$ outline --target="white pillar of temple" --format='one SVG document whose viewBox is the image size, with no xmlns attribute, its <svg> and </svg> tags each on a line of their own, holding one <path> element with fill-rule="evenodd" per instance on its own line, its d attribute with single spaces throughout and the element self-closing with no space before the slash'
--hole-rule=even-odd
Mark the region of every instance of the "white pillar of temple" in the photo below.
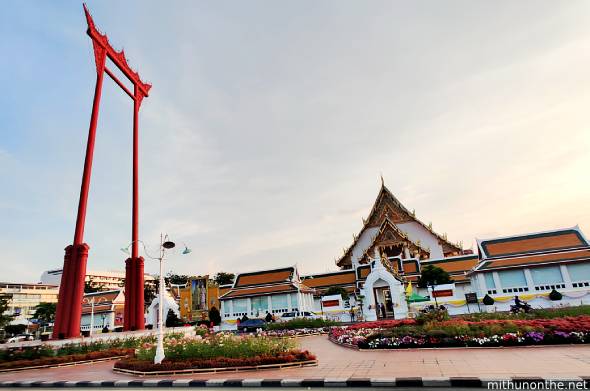
<svg viewBox="0 0 590 391">
<path fill-rule="evenodd" d="M 404 245 L 403 249 L 404 259 L 408 259 L 411 258 L 410 252 L 408 247 Z"/>
<path fill-rule="evenodd" d="M 502 288 L 501 280 L 500 280 L 498 272 L 493 272 L 493 279 L 496 286 L 496 290 L 497 294 L 499 294 L 503 293 Z"/>
<path fill-rule="evenodd" d="M 530 269 L 526 268 L 525 267 L 524 272 L 525 278 L 529 291 L 534 291 L 534 288 L 535 284 Z"/>
<path fill-rule="evenodd" d="M 563 280 L 566 286 L 566 289 L 573 289 L 573 287 L 571 277 L 567 268 L 566 265 L 560 265 L 560 268 Z"/>
</svg>

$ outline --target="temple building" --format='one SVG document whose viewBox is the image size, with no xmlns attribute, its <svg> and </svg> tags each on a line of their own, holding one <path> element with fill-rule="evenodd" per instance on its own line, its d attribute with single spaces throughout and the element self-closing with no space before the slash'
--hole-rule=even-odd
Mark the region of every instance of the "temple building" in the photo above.
<svg viewBox="0 0 590 391">
<path fill-rule="evenodd" d="M 114 289 L 116 290 L 102 291 L 84 294 L 82 305 L 81 326 L 81 331 L 90 331 L 92 327 L 93 332 L 99 332 L 106 328 L 112 331 L 118 327 L 122 329 L 123 325 L 123 321 L 125 297 L 122 289 Z"/>
<path fill-rule="evenodd" d="M 590 304 L 590 245 L 578 226 L 574 227 L 544 232 L 482 240 L 478 240 L 478 249 L 481 262 L 469 273 L 473 287 L 481 298 L 487 294 L 495 300 L 494 306 L 496 310 L 508 310 L 514 296 L 518 295 L 522 300 L 527 300 L 534 307 L 548 307 L 554 301 L 561 305 L 575 305 Z M 562 295 L 561 300 L 551 300 L 549 293 L 554 290 Z"/>
<path fill-rule="evenodd" d="M 378 195 L 359 233 L 353 236 L 353 242 L 335 262 L 340 271 L 299 276 L 297 269 L 293 267 L 239 274 L 230 290 L 220 296 L 223 320 L 230 323 L 245 315 L 249 317 L 264 317 L 265 313 L 279 314 L 296 309 L 315 312 L 336 320 L 395 318 L 413 317 L 423 306 L 444 305 L 451 315 L 472 312 L 509 310 L 515 295 L 537 307 L 590 304 L 590 246 L 579 227 L 483 240 L 477 240 L 477 253 L 463 249 L 461 243 L 450 242 L 446 235 L 435 232 L 430 224 L 424 224 L 391 193 L 382 181 Z M 451 283 L 428 282 L 428 287 L 417 288 L 417 284 L 423 269 L 434 265 L 450 274 Z M 330 287 L 340 287 L 345 300 L 335 300 Z M 488 294 L 494 305 L 485 305 L 482 299 Z M 407 299 L 411 289 L 415 300 Z"/>
<path fill-rule="evenodd" d="M 268 313 L 278 316 L 285 312 L 310 310 L 313 306 L 313 290 L 301 282 L 297 268 L 293 266 L 278 269 L 238 274 L 231 288 L 219 297 L 222 320 L 227 323 L 235 323 L 237 319 L 247 316 L 249 318 L 263 318 Z"/>
<path fill-rule="evenodd" d="M 356 293 L 355 298 L 361 297 L 363 302 L 363 315 L 365 319 L 372 320 L 382 317 L 407 317 L 409 310 L 405 295 L 405 288 L 408 282 L 416 282 L 420 275 L 421 269 L 427 265 L 436 265 L 449 273 L 454 283 L 451 292 L 451 297 L 457 297 L 470 290 L 470 281 L 466 273 L 478 264 L 478 256 L 469 251 L 464 251 L 460 243 L 453 243 L 448 240 L 445 234 L 441 235 L 435 232 L 430 224 L 426 225 L 411 212 L 390 192 L 382 181 L 380 191 L 368 217 L 363 220 L 363 227 L 351 244 L 336 261 L 336 265 L 341 269 L 341 273 L 321 274 L 304 277 L 304 283 L 314 288 L 326 288 L 333 284 L 342 284 L 348 291 Z"/>
</svg>

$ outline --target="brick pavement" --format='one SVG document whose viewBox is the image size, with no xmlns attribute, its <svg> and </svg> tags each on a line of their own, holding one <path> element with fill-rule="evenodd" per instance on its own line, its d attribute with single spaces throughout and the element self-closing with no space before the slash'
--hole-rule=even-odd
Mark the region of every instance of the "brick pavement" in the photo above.
<svg viewBox="0 0 590 391">
<path fill-rule="evenodd" d="M 441 349 L 419 349 L 388 351 L 357 351 L 338 346 L 329 341 L 326 336 L 313 336 L 300 339 L 301 347 L 310 351 L 318 356 L 319 366 L 315 367 L 249 372 L 230 372 L 214 374 L 196 374 L 161 377 L 171 379 L 255 379 L 372 378 L 415 377 L 431 378 L 448 377 L 477 377 L 500 378 L 541 376 L 545 378 L 566 378 L 590 374 L 590 345 L 569 345 L 538 347 Z M 94 364 L 0 374 L 0 382 L 20 380 L 35 381 L 79 381 L 128 380 L 134 377 L 112 372 L 113 362 L 103 362 Z"/>
</svg>

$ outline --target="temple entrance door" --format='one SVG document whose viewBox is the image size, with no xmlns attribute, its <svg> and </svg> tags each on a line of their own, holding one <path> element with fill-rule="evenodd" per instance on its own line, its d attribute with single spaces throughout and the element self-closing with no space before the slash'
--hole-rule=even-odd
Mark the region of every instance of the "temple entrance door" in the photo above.
<svg viewBox="0 0 590 391">
<path fill-rule="evenodd" d="M 391 296 L 391 292 L 389 287 L 374 287 L 375 307 L 377 310 L 377 316 L 379 319 L 388 318 L 394 318 L 393 304 Z M 385 313 L 384 315 L 381 306 L 382 302 L 385 307 Z"/>
</svg>

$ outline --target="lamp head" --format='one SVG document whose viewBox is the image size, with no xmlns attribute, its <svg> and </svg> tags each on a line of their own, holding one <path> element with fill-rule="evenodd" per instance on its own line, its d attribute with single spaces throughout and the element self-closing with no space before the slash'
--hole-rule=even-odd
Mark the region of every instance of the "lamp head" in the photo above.
<svg viewBox="0 0 590 391">
<path fill-rule="evenodd" d="M 171 241 L 167 241 L 162 244 L 162 246 L 166 249 L 171 249 L 175 247 L 175 243 Z"/>
<path fill-rule="evenodd" d="M 183 256 L 184 255 L 188 254 L 192 252 L 191 248 L 190 250 L 186 245 L 184 249 L 182 252 Z"/>
</svg>

